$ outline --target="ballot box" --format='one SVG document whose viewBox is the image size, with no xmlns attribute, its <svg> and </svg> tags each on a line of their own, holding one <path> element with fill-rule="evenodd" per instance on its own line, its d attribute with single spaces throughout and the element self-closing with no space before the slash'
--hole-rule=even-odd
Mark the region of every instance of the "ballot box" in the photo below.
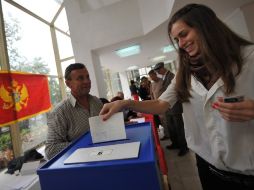
<svg viewBox="0 0 254 190">
<path fill-rule="evenodd" d="M 89 132 L 85 134 L 49 161 L 39 169 L 37 170 L 42 190 L 54 190 L 58 189 L 65 190 L 81 190 L 85 189 L 90 190 L 144 190 L 158 190 L 162 189 L 162 181 L 160 172 L 158 168 L 152 133 L 152 129 L 150 123 L 146 122 L 126 126 L 126 131 L 127 139 L 103 143 L 92 144 L 91 136 Z M 81 148 L 129 143 L 131 142 L 140 142 L 140 146 L 138 156 L 137 158 L 103 161 L 90 162 L 70 164 L 64 164 L 65 160 L 72 155 L 74 151 Z"/>
</svg>

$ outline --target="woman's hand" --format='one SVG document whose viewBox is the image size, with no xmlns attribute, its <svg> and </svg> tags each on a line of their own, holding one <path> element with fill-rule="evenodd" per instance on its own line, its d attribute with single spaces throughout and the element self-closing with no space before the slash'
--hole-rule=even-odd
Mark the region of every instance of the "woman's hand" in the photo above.
<svg viewBox="0 0 254 190">
<path fill-rule="evenodd" d="M 150 100 L 142 101 L 124 100 L 119 100 L 111 103 L 105 104 L 104 105 L 100 113 L 101 116 L 104 121 L 111 117 L 114 113 L 121 111 L 124 109 L 129 109 L 133 111 L 145 113 L 156 114 L 161 114 L 165 112 L 170 106 L 171 105 L 167 102 L 162 100 Z"/>
<path fill-rule="evenodd" d="M 218 110 L 224 119 L 229 121 L 238 122 L 248 121 L 254 119 L 254 100 L 247 99 L 240 102 L 228 103 L 226 103 L 224 102 L 222 97 L 220 97 L 219 96 L 218 101 L 214 102 L 212 106 L 213 108 Z"/>
<path fill-rule="evenodd" d="M 127 106 L 127 102 L 125 102 L 129 100 L 118 100 L 110 103 L 104 104 L 104 105 L 99 115 L 101 115 L 101 116 L 104 121 L 110 118 L 113 114 L 123 110 L 125 106 L 126 104 Z"/>
</svg>

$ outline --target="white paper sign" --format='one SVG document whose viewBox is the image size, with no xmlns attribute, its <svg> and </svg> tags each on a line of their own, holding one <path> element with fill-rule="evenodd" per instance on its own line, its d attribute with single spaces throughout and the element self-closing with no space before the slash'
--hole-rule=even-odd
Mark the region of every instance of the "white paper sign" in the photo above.
<svg viewBox="0 0 254 190">
<path fill-rule="evenodd" d="M 91 117 L 89 118 L 90 130 L 92 138 L 92 142 L 95 143 L 111 141 L 116 140 L 126 139 L 126 134 L 124 122 L 123 113 L 121 112 L 119 112 L 110 117 L 108 120 L 104 121 L 100 118 L 100 116 Z"/>
<path fill-rule="evenodd" d="M 64 161 L 64 164 L 70 164 L 86 162 L 103 161 L 113 160 L 126 159 L 133 158 L 137 158 L 139 154 L 140 144 L 140 142 L 130 142 L 132 143 L 127 143 L 119 144 L 104 146 L 95 147 L 83 148 L 78 149 L 72 154 Z"/>
</svg>

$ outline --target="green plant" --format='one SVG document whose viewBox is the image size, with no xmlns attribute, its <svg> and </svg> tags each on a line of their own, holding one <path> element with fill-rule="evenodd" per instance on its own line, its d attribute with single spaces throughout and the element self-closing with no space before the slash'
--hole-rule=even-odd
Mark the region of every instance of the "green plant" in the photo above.
<svg viewBox="0 0 254 190">
<path fill-rule="evenodd" d="M 0 151 L 3 151 L 7 149 L 7 148 L 11 148 L 11 138 L 10 133 L 2 133 L 4 134 L 0 134 Z"/>
</svg>

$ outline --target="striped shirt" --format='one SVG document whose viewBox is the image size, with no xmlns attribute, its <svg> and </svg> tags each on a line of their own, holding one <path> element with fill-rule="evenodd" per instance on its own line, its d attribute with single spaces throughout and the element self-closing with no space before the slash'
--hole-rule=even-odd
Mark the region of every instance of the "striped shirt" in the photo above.
<svg viewBox="0 0 254 190">
<path fill-rule="evenodd" d="M 99 99 L 95 96 L 89 95 L 89 102 L 90 110 L 85 109 L 77 102 L 75 98 L 71 95 L 69 98 L 63 101 L 57 105 L 54 109 L 48 116 L 47 122 L 48 126 L 48 131 L 46 143 L 46 147 L 45 152 L 48 159 L 50 159 L 66 147 L 73 141 L 89 130 L 89 123 L 88 118 L 94 116 L 98 116 L 101 109 L 103 105 Z"/>
</svg>

